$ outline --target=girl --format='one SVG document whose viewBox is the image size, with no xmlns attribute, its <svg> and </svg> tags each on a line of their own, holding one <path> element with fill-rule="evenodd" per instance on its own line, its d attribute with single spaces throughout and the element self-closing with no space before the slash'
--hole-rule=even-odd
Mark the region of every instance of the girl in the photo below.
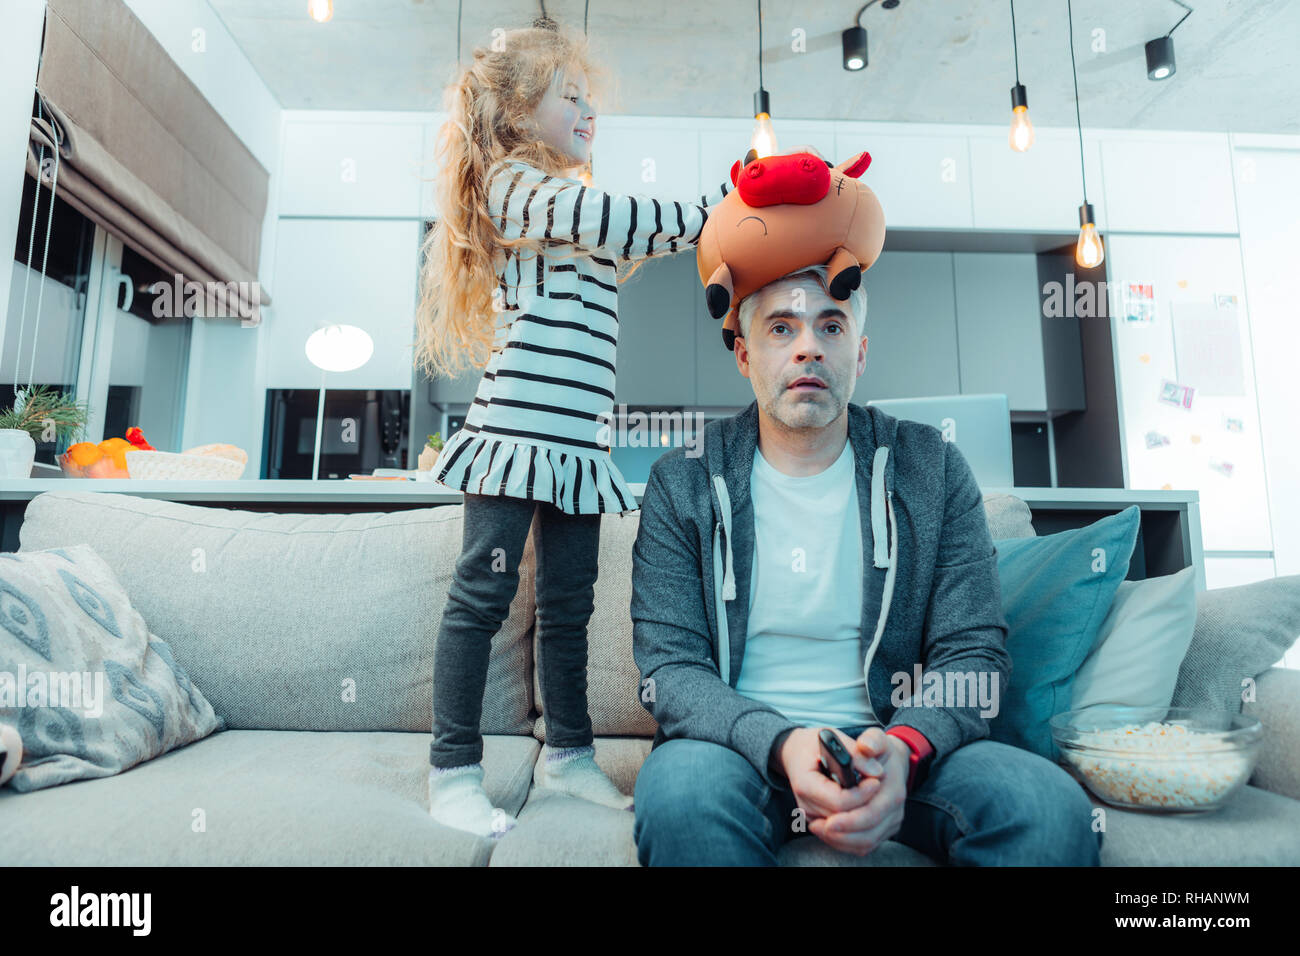
<svg viewBox="0 0 1300 956">
<path fill-rule="evenodd" d="M 435 647 L 430 785 L 430 814 L 441 823 L 485 836 L 501 836 L 516 818 L 492 805 L 482 786 L 483 741 L 479 731 L 491 639 L 498 632 L 517 590 L 519 561 L 536 514 L 538 675 L 548 737 L 534 773 L 535 784 L 621 809 L 632 805 L 596 765 L 586 696 L 587 622 L 592 612 L 601 514 L 636 510 L 635 496 L 610 458 L 607 442 L 615 392 L 618 265 L 694 247 L 712 206 L 730 190 L 730 182 L 694 204 L 604 193 L 588 185 L 595 118 L 587 85 L 593 71 L 583 38 L 536 26 L 507 33 L 492 49 L 475 49 L 472 62 L 447 92 L 448 120 L 440 132 L 439 221 L 426 237 L 415 358 L 425 374 L 455 376 L 466 364 L 487 365 L 463 428 L 446 443 L 434 478 L 464 492 L 464 538 Z"/>
</svg>

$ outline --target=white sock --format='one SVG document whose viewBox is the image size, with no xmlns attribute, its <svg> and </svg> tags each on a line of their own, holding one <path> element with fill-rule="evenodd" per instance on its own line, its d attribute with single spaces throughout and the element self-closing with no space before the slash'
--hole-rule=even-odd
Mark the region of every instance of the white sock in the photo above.
<svg viewBox="0 0 1300 956">
<path fill-rule="evenodd" d="M 430 815 L 437 822 L 481 836 L 499 838 L 516 825 L 518 819 L 500 808 L 494 808 L 482 785 L 484 771 L 480 762 L 451 768 L 431 767 L 429 774 Z"/>
<path fill-rule="evenodd" d="M 633 809 L 633 797 L 622 794 L 594 761 L 594 746 L 558 749 L 543 745 L 540 757 L 536 765 L 534 778 L 537 788 L 556 790 L 615 809 Z"/>
</svg>

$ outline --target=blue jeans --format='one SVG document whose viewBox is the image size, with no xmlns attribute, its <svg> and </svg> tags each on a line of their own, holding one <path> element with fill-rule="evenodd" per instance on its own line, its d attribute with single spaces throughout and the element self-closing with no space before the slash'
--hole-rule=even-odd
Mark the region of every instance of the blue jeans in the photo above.
<svg viewBox="0 0 1300 956">
<path fill-rule="evenodd" d="M 1098 866 L 1103 834 L 1092 830 L 1092 805 L 1084 789 L 1063 768 L 1034 753 L 983 738 L 959 748 L 932 766 L 929 776 L 906 801 L 901 829 L 892 837 L 939 862 L 972 866 L 1033 865 Z M 798 838 L 820 839 L 812 832 L 792 830 L 796 800 L 788 786 L 772 789 L 744 756 L 725 746 L 691 739 L 670 739 L 652 751 L 640 770 L 635 787 L 635 836 L 638 858 L 643 866 L 776 866 L 777 853 L 787 840 Z M 864 728 L 840 728 L 855 739 Z"/>
</svg>

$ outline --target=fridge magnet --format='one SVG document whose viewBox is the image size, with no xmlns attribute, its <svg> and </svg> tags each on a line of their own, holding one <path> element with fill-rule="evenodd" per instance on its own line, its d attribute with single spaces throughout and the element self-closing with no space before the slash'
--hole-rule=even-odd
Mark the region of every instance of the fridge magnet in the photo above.
<svg viewBox="0 0 1300 956">
<path fill-rule="evenodd" d="M 1148 323 L 1153 322 L 1155 315 L 1154 287 L 1152 283 L 1128 282 L 1123 285 L 1122 303 L 1124 320 L 1128 322 L 1139 323 Z"/>
<path fill-rule="evenodd" d="M 1228 417 L 1224 420 L 1227 431 L 1240 433 L 1244 432 L 1243 420 L 1240 418 Z"/>
<path fill-rule="evenodd" d="M 1236 308 L 1238 304 L 1237 296 L 1232 294 L 1216 294 L 1215 299 L 1215 305 L 1217 309 Z"/>
<path fill-rule="evenodd" d="M 1195 388 L 1181 385 L 1175 382 L 1166 379 L 1162 381 L 1159 400 L 1163 403 L 1189 410 L 1191 409 Z"/>
<path fill-rule="evenodd" d="M 1209 463 L 1209 467 L 1227 477 L 1232 477 L 1233 466 L 1230 462 L 1211 460 Z"/>
<path fill-rule="evenodd" d="M 1145 365 L 1150 365 L 1151 357 L 1149 353 L 1144 353 L 1138 356 L 1140 362 Z"/>
<path fill-rule="evenodd" d="M 1193 434 L 1189 436 L 1189 440 L 1191 444 L 1199 444 L 1201 440 L 1201 436 L 1198 434 Z"/>
<path fill-rule="evenodd" d="M 1189 283 L 1187 279 L 1178 279 L 1177 282 L 1177 286 L 1181 289 L 1185 289 L 1188 287 Z"/>
<path fill-rule="evenodd" d="M 1170 444 L 1170 439 L 1166 436 L 1154 431 L 1150 431 L 1145 434 L 1146 446 L 1149 450 Z"/>
<path fill-rule="evenodd" d="M 1161 485 L 1161 490 L 1172 490 L 1172 484 L 1167 482 Z"/>
</svg>

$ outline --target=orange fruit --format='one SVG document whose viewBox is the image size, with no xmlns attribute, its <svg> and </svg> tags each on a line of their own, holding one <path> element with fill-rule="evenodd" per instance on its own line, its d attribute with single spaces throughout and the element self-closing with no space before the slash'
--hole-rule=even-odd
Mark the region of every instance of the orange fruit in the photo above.
<svg viewBox="0 0 1300 956">
<path fill-rule="evenodd" d="M 122 471 L 126 470 L 125 452 L 135 447 L 124 439 L 115 437 L 101 441 L 98 446 L 104 456 L 111 459 L 116 467 Z"/>
<path fill-rule="evenodd" d="M 73 463 L 79 467 L 85 467 L 100 459 L 104 453 L 95 443 L 85 442 L 80 442 L 72 445 L 68 448 L 66 454 Z"/>
</svg>

